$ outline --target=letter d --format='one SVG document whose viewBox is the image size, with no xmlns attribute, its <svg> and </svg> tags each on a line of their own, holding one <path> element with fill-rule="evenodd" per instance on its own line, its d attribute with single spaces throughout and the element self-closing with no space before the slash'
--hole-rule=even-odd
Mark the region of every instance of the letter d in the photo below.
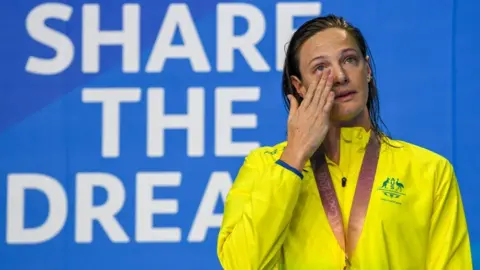
<svg viewBox="0 0 480 270">
<path fill-rule="evenodd" d="M 64 191 L 61 185 L 53 178 L 45 175 L 37 174 L 9 174 L 7 181 L 7 221 L 6 232 L 7 230 L 6 240 L 8 244 L 36 244 L 47 241 L 59 233 L 65 223 L 67 216 L 67 199 Z M 44 223 L 37 227 L 33 228 L 25 228 L 25 191 L 28 189 L 34 189 L 40 191 L 46 195 L 49 203 L 48 216 Z"/>
</svg>

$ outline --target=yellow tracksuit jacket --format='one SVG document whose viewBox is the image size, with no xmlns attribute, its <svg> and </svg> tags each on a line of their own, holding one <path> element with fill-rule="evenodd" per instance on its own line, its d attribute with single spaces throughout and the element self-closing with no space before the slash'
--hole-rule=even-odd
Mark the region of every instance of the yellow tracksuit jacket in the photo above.
<svg viewBox="0 0 480 270">
<path fill-rule="evenodd" d="M 380 270 L 442 270 L 446 269 L 463 270 L 472 270 L 472 264 L 469 237 L 460 192 L 452 165 L 442 156 L 404 141 L 390 140 L 389 145 L 382 142 L 379 161 L 363 230 L 351 260 L 351 269 Z M 302 173 L 277 162 L 287 142 L 283 142 L 273 147 L 261 147 L 251 152 L 246 158 L 227 197 L 222 225 L 219 233 L 217 253 L 223 268 L 229 270 L 274 269 L 300 270 L 307 269 L 342 269 L 345 265 L 345 254 L 334 236 L 323 208 L 311 166 L 308 161 Z M 346 231 L 357 180 L 370 133 L 361 128 L 342 128 L 340 143 L 340 165 L 326 159 L 343 216 L 343 223 Z M 345 187 L 340 184 L 343 177 L 348 178 Z"/>
</svg>

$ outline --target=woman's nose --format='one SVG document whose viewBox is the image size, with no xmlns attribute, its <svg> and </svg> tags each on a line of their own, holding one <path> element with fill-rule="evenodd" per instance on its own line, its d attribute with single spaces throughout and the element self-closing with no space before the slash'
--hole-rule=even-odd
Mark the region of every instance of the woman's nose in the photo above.
<svg viewBox="0 0 480 270">
<path fill-rule="evenodd" d="M 344 84 L 348 82 L 348 77 L 343 68 L 339 67 L 332 67 L 331 70 L 332 74 L 333 72 L 334 80 L 334 84 Z"/>
</svg>

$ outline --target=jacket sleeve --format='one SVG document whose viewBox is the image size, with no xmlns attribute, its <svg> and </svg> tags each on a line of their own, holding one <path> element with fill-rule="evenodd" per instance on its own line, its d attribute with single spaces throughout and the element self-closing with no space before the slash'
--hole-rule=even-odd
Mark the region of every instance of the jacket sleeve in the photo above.
<svg viewBox="0 0 480 270">
<path fill-rule="evenodd" d="M 280 251 L 286 235 L 287 228 L 289 223 L 299 195 L 303 176 L 299 171 L 280 161 L 275 161 L 272 156 L 265 154 L 260 148 L 251 152 L 246 158 L 227 196 L 224 209 L 224 215 L 218 238 L 217 252 L 222 268 L 230 270 L 273 269 L 280 258 Z"/>
<path fill-rule="evenodd" d="M 437 171 L 437 185 L 430 228 L 428 257 L 427 260 L 427 270 L 446 269 L 444 270 L 455 269 L 470 270 L 473 268 L 468 230 L 460 191 L 453 167 L 449 162 L 445 160 Z"/>
</svg>

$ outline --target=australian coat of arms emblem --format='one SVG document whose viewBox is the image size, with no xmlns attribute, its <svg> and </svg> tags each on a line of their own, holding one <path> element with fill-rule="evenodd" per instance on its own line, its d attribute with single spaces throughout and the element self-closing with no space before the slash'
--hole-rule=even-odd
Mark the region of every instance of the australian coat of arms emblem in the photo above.
<svg viewBox="0 0 480 270">
<path fill-rule="evenodd" d="M 397 199 L 405 194 L 403 191 L 405 187 L 403 183 L 398 179 L 392 178 L 387 178 L 387 179 L 383 181 L 381 187 L 377 189 L 382 192 L 383 192 L 384 195 L 390 199 Z"/>
</svg>

